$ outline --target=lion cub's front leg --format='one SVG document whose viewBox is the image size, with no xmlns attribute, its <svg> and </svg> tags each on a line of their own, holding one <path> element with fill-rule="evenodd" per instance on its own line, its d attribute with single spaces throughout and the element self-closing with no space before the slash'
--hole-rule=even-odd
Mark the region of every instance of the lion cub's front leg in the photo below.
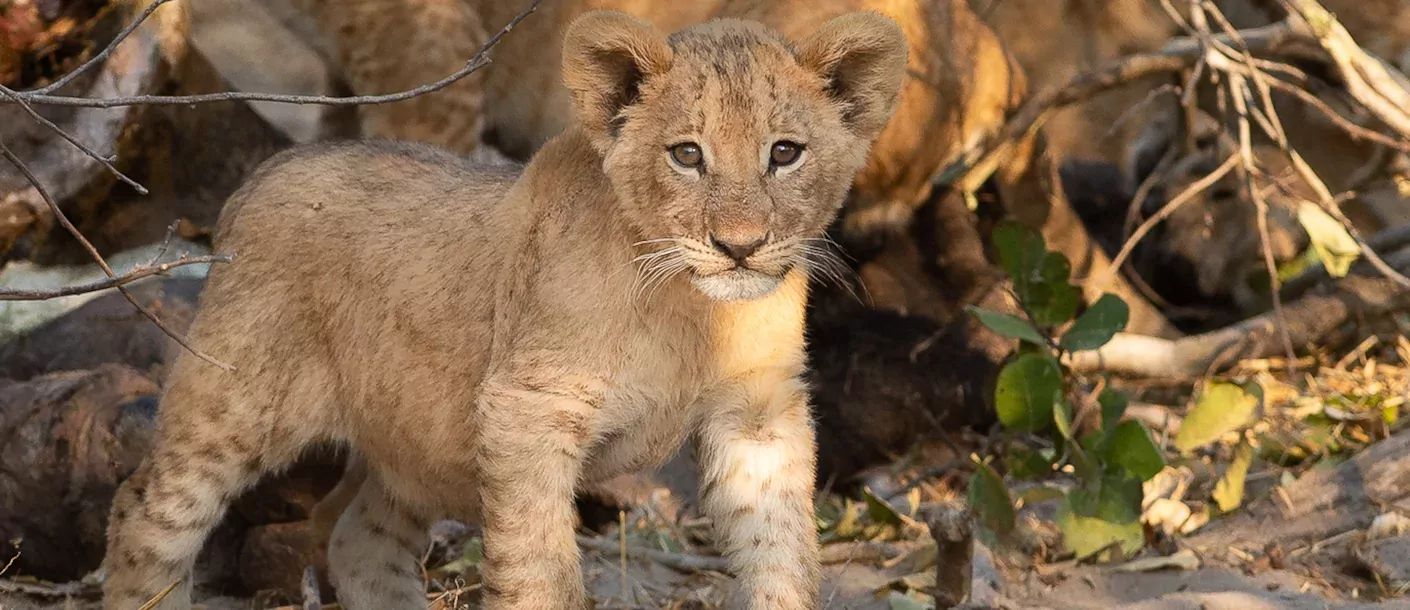
<svg viewBox="0 0 1410 610">
<path fill-rule="evenodd" d="M 574 533 L 574 490 L 583 465 L 593 407 L 585 401 L 562 394 L 491 381 L 487 383 L 477 406 L 481 430 L 478 447 L 483 534 L 486 563 L 484 569 L 486 610 L 581 610 L 586 608 L 586 596 L 580 571 L 580 556 Z"/>
<path fill-rule="evenodd" d="M 820 573 L 817 538 L 813 514 L 813 494 L 816 466 L 814 433 L 805 388 L 798 378 L 758 375 L 708 407 L 698 433 L 697 448 L 703 480 L 702 506 L 713 522 L 717 547 L 725 554 L 738 580 L 738 590 L 732 606 L 758 610 L 811 610 L 818 607 Z"/>
</svg>

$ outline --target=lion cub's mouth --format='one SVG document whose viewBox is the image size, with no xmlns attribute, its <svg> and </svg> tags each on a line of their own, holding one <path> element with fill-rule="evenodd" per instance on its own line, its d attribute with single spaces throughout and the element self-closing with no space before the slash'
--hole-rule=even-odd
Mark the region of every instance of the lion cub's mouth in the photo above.
<svg viewBox="0 0 1410 610">
<path fill-rule="evenodd" d="M 774 292 L 782 282 L 787 270 L 776 275 L 742 267 L 735 268 L 706 275 L 695 272 L 690 273 L 691 284 L 699 291 L 712 300 L 727 301 L 754 300 L 765 297 Z"/>
</svg>

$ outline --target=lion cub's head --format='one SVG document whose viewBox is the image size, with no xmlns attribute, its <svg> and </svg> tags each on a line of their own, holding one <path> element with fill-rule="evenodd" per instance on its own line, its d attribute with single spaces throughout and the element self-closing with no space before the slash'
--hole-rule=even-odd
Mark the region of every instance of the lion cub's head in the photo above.
<svg viewBox="0 0 1410 610">
<path fill-rule="evenodd" d="M 628 219 L 651 254 L 646 258 L 653 269 L 686 273 L 698 290 L 715 300 L 755 299 L 769 294 L 793 266 L 813 264 L 820 237 L 837 212 L 854 177 L 865 162 L 871 142 L 887 122 L 896 103 L 907 60 L 905 37 L 895 22 L 874 13 L 852 13 L 829 21 L 813 36 L 795 45 L 757 22 L 719 19 L 666 36 L 650 25 L 622 13 L 601 11 L 584 14 L 570 26 L 564 41 L 564 76 L 580 127 L 591 137 Z"/>
</svg>

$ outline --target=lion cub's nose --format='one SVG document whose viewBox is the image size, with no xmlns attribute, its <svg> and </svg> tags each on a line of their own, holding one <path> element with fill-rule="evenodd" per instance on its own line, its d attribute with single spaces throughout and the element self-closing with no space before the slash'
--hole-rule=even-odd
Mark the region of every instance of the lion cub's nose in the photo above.
<svg viewBox="0 0 1410 610">
<path fill-rule="evenodd" d="M 710 239 L 713 246 L 740 265 L 744 265 L 746 259 L 764 245 L 767 240 L 767 236 L 762 236 L 749 242 L 737 241 L 729 239 L 720 239 L 711 233 Z"/>
</svg>

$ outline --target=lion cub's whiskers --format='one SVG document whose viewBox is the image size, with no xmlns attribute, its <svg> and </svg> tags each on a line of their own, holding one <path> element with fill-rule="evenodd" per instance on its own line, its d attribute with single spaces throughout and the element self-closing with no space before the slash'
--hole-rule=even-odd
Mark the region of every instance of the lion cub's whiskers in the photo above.
<svg viewBox="0 0 1410 610">
<path fill-rule="evenodd" d="M 678 238 L 670 237 L 662 238 L 644 240 L 633 243 L 632 246 L 635 247 L 658 243 L 675 243 L 681 241 Z"/>
<path fill-rule="evenodd" d="M 837 250 L 836 242 L 826 238 L 804 238 L 798 248 L 804 253 L 805 267 L 810 279 L 827 281 L 848 292 L 850 296 L 860 302 L 865 302 L 854 287 L 860 286 L 865 293 L 865 286 L 859 282 L 847 281 L 851 279 L 860 279 L 855 271 L 843 261 Z M 817 245 L 809 242 L 822 242 L 824 245 Z"/>
<path fill-rule="evenodd" d="M 676 258 L 671 264 L 662 266 L 662 271 L 657 274 L 653 281 L 654 285 L 650 287 L 645 297 L 644 302 L 648 302 L 652 300 L 656 294 L 669 280 L 683 271 L 689 268 L 689 264 L 682 258 Z"/>
<path fill-rule="evenodd" d="M 660 251 L 642 255 L 635 258 L 632 262 L 638 262 L 638 272 L 632 295 L 631 302 L 636 302 L 649 292 L 655 294 L 651 286 L 659 281 L 664 283 L 665 279 L 679 272 L 688 266 L 682 254 L 682 247 L 677 246 Z M 648 301 L 651 296 L 647 295 Z"/>
</svg>

